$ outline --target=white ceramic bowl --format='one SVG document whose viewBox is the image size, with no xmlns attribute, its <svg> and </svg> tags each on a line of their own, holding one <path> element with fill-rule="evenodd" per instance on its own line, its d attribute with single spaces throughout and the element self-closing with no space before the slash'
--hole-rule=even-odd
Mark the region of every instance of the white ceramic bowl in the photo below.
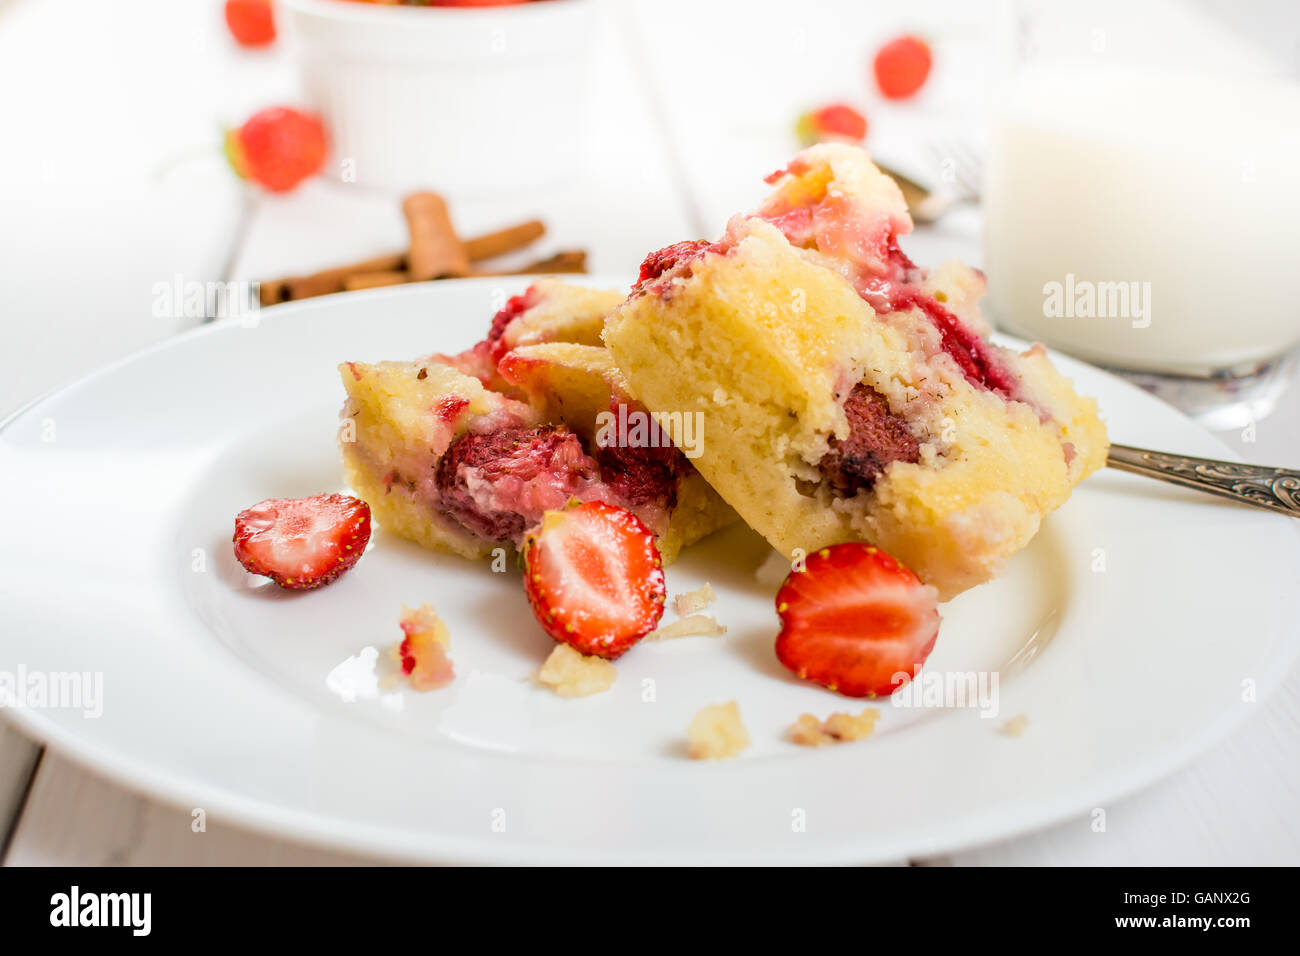
<svg viewBox="0 0 1300 956">
<path fill-rule="evenodd" d="M 466 192 L 512 190 L 554 181 L 575 166 L 582 126 L 595 11 L 593 0 L 551 0 L 507 6 L 457 8 L 374 5 L 343 0 L 282 0 L 296 48 L 307 98 L 328 124 L 334 148 L 333 173 L 345 181 L 398 190 L 421 188 Z"/>
</svg>

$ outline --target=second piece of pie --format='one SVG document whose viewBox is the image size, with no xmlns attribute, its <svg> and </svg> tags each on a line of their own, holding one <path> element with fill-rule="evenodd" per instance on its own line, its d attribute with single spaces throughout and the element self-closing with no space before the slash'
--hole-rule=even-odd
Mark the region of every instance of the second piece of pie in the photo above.
<svg viewBox="0 0 1300 956">
<path fill-rule="evenodd" d="M 702 452 L 694 466 L 744 520 L 789 558 L 839 541 L 866 540 L 896 555 L 946 599 L 993 576 L 1036 533 L 1044 516 L 1064 502 L 1075 485 L 1104 462 L 1109 441 L 1093 400 L 1080 397 L 1039 345 L 1022 352 L 993 345 L 976 304 L 984 288 L 983 274 L 955 262 L 924 271 L 909 260 L 897 243 L 912 227 L 900 192 L 860 149 L 826 144 L 802 152 L 787 168 L 769 178 L 774 190 L 754 214 L 734 217 L 720 241 L 681 243 L 648 256 L 633 294 L 606 319 L 603 338 L 633 394 L 656 414 L 699 413 L 703 416 Z"/>
</svg>

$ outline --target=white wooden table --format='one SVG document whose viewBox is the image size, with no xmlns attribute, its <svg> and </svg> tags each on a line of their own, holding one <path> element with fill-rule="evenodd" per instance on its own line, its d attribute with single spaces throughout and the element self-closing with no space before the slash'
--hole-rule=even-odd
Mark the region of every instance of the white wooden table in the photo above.
<svg viewBox="0 0 1300 956">
<path fill-rule="evenodd" d="M 259 106 L 295 98 L 296 82 L 285 51 L 245 55 L 227 41 L 216 0 L 143 0 L 121 5 L 89 0 L 0 0 L 0 260 L 0 414 L 115 357 L 179 332 L 185 323 L 151 317 L 151 287 L 179 273 L 188 279 L 262 278 L 320 267 L 402 247 L 404 230 L 395 198 L 317 181 L 282 199 L 247 194 L 223 168 L 215 133 Z M 592 271 L 630 276 L 646 251 L 683 238 L 717 234 L 731 211 L 753 203 L 760 178 L 792 153 L 788 128 L 799 107 L 861 91 L 870 48 L 893 32 L 927 24 L 944 58 L 925 112 L 874 107 L 872 148 L 901 164 L 924 165 L 927 130 L 971 120 L 970 81 L 988 57 L 989 11 L 977 4 L 934 1 L 900 22 L 891 4 L 844 0 L 825 3 L 837 29 L 823 31 L 804 5 L 770 0 L 744 3 L 741 15 L 709 0 L 640 0 L 605 5 L 585 163 L 577 186 L 508 199 L 469 201 L 450 196 L 458 225 L 469 234 L 536 215 L 548 221 L 550 247 L 587 247 Z M 1300 858 L 1300 673 L 1294 672 L 1248 725 L 1163 783 L 1108 808 L 1108 831 L 1094 834 L 1086 818 L 936 862 L 960 864 L 1295 864 Z M 6 864 L 318 864 L 374 862 L 250 833 L 210 819 L 205 834 L 192 833 L 190 815 L 101 780 L 22 736 L 0 718 L 0 858 Z M 1224 435 L 1245 457 L 1271 463 L 1300 464 L 1299 382 L 1277 413 L 1257 425 L 1254 443 Z M 970 210 L 914 237 L 908 248 L 922 262 L 954 255 L 979 263 L 978 215 Z M 704 109 L 703 89 L 726 105 Z M 693 33 L 679 29 L 693 15 L 701 26 Z"/>
</svg>

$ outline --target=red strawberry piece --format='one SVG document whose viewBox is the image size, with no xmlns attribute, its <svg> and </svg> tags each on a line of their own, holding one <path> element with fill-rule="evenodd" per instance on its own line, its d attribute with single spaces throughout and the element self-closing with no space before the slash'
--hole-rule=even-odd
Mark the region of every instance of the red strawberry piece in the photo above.
<svg viewBox="0 0 1300 956">
<path fill-rule="evenodd" d="M 795 674 L 850 697 L 888 696 L 909 680 L 931 652 L 940 625 L 936 589 L 922 584 L 914 573 L 882 550 L 859 543 L 845 543 L 822 549 L 807 557 L 804 570 L 790 573 L 776 597 L 776 606 L 783 625 L 775 645 L 779 661 Z"/>
<path fill-rule="evenodd" d="M 640 286 L 677 268 L 684 263 L 688 263 L 704 254 L 712 244 L 706 240 L 688 240 L 679 242 L 651 253 L 643 260 L 636 285 Z"/>
<path fill-rule="evenodd" d="M 903 35 L 882 46 L 876 54 L 873 63 L 873 69 L 877 85 L 882 95 L 889 99 L 905 99 L 914 95 L 924 84 L 930 72 L 932 61 L 931 50 L 924 40 L 912 35 Z"/>
<path fill-rule="evenodd" d="M 866 136 L 868 126 L 866 118 L 858 111 L 847 104 L 835 103 L 802 114 L 796 124 L 796 135 L 805 146 L 828 140 L 855 143 L 861 142 Z"/>
<path fill-rule="evenodd" d="M 509 299 L 503 308 L 494 315 L 485 341 L 473 348 L 485 351 L 489 363 L 496 365 L 510 350 L 510 346 L 505 340 L 505 334 L 509 326 L 542 300 L 541 290 L 535 285 L 531 285 L 524 292 Z"/>
<path fill-rule="evenodd" d="M 529 534 L 525 543 L 525 591 L 537 619 L 549 636 L 585 654 L 615 660 L 656 626 L 663 614 L 666 589 L 660 554 L 650 531 L 632 512 L 601 502 L 589 502 L 573 507 L 547 512 L 538 528 Z"/>
<path fill-rule="evenodd" d="M 305 590 L 328 585 L 358 562 L 371 535 L 371 508 L 363 501 L 343 494 L 322 494 L 304 499 L 269 499 L 239 513 L 235 521 L 234 552 L 241 565 L 251 573 L 267 576 L 286 589 Z"/>
<path fill-rule="evenodd" d="M 267 45 L 274 41 L 276 34 L 273 10 L 271 0 L 226 0 L 224 10 L 225 19 L 231 33 L 239 44 L 248 47 L 258 47 Z"/>
<path fill-rule="evenodd" d="M 316 116 L 286 107 L 273 107 L 257 112 L 239 128 L 227 133 L 225 147 L 227 158 L 237 174 L 253 181 L 274 192 L 284 192 L 292 189 L 302 181 L 320 171 L 324 164 L 328 149 L 324 127 Z"/>
</svg>

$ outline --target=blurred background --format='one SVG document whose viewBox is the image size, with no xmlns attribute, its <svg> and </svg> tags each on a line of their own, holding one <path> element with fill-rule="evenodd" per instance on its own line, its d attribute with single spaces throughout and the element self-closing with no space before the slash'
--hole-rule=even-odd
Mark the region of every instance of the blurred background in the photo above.
<svg viewBox="0 0 1300 956">
<path fill-rule="evenodd" d="M 0 308 L 8 341 L 0 354 L 0 412 L 114 358 L 202 321 L 204 317 L 154 314 L 159 282 L 262 279 L 309 272 L 402 248 L 406 238 L 399 198 L 415 187 L 441 191 L 462 237 L 541 217 L 549 231 L 534 253 L 585 249 L 589 271 L 630 279 L 645 252 L 682 238 L 717 235 L 728 217 L 762 195 L 762 177 L 794 154 L 800 114 L 842 104 L 866 122 L 865 144 L 879 161 L 948 198 L 971 199 L 1000 170 L 1014 183 L 1045 167 L 1053 195 L 1089 195 L 1110 152 L 1138 177 L 1136 203 L 1172 176 L 1171 193 L 1131 223 L 1115 219 L 1135 204 L 1122 193 L 1081 230 L 1078 203 L 1046 223 L 1023 208 L 998 207 L 1004 274 L 1050 239 L 1066 258 L 1037 266 L 1052 275 L 1087 264 L 1089 246 L 1108 245 L 1143 221 L 1165 221 L 1184 247 L 1165 256 L 1201 276 L 1206 262 L 1242 280 L 1255 263 L 1294 262 L 1297 232 L 1273 227 L 1300 217 L 1296 167 L 1300 8 L 1284 0 L 1096 3 L 948 2 L 653 0 L 558 0 L 459 10 L 380 6 L 348 0 L 275 0 L 270 42 L 246 46 L 233 36 L 223 0 L 137 0 L 122 5 L 80 0 L 0 0 Z M 1074 169 L 1062 170 L 1060 156 L 1020 129 L 992 173 L 986 167 L 999 113 L 1019 93 L 1040 87 L 1034 68 L 1065 64 L 1074 56 L 1101 65 L 1207 76 L 1208 101 L 1194 89 L 1132 105 L 1125 82 L 1103 111 L 1129 105 L 1129 121 Z M 272 105 L 318 113 L 332 148 L 318 173 L 285 193 L 236 178 L 223 152 L 224 134 Z M 923 264 L 958 255 L 980 266 L 988 260 L 980 204 L 957 201 L 907 242 L 908 253 Z M 1288 351 L 1300 333 L 1294 301 L 1275 297 L 1282 317 L 1237 351 L 1201 347 L 1200 366 L 1255 366 Z M 893 99 L 883 91 L 874 61 L 887 44 L 907 35 L 921 39 L 931 59 L 919 87 Z M 1024 109 L 1070 116 L 1095 99 L 1095 84 L 1073 84 Z M 1266 244 L 1249 237 L 1251 221 L 1213 222 L 1187 211 L 1244 209 L 1263 195 Z M 1134 144 L 1136 118 L 1174 116 L 1177 124 L 1155 152 Z M 1207 168 L 1220 184 L 1175 174 L 1206 143 L 1224 162 Z M 1036 272 L 999 295 L 996 272 L 991 313 L 1042 282 Z M 1087 355 L 1114 364 L 1153 333 Z M 1098 279 L 1150 280 L 1160 266 L 1145 263 Z M 1255 112 L 1257 78 L 1288 91 Z M 1050 340 L 1055 329 L 1012 315 L 1012 328 Z M 234 25 L 260 43 L 262 25 L 245 10 Z M 1212 256 L 1196 254 L 1189 229 L 1200 229 Z M 1007 234 L 1035 236 L 1026 246 L 1008 245 Z M 1145 233 L 1133 242 L 1138 250 L 1162 239 Z"/>
</svg>

